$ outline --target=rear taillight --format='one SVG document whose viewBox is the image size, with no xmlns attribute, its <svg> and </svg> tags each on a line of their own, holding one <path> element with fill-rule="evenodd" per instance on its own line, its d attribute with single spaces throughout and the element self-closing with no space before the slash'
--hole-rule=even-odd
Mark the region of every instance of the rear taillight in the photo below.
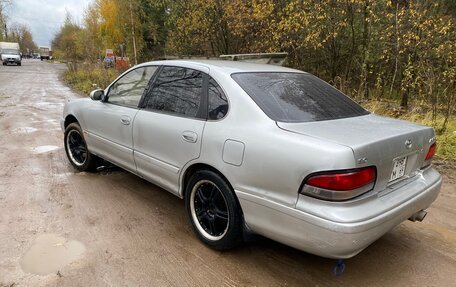
<svg viewBox="0 0 456 287">
<path fill-rule="evenodd" d="M 436 143 L 433 143 L 430 147 L 427 154 L 425 158 L 425 161 L 431 160 L 434 156 L 436 154 L 436 150 L 437 148 Z"/>
<path fill-rule="evenodd" d="M 336 201 L 345 200 L 358 196 L 373 189 L 376 178 L 376 167 L 365 167 L 367 168 L 354 169 L 350 170 L 334 171 L 320 172 L 312 174 L 305 179 L 301 192 L 303 194 L 323 199 Z"/>
</svg>

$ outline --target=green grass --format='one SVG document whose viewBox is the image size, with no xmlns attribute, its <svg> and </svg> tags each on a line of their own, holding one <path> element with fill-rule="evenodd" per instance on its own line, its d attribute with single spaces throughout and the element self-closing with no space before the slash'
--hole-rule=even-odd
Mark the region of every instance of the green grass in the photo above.
<svg viewBox="0 0 456 287">
<path fill-rule="evenodd" d="M 407 112 L 402 111 L 396 102 L 390 101 L 380 101 L 373 100 L 363 103 L 363 106 L 370 111 L 377 114 L 406 120 L 433 127 L 436 133 L 437 143 L 437 153 L 433 163 L 440 171 L 448 176 L 451 181 L 456 180 L 456 119 L 454 115 L 449 117 L 446 129 L 442 130 L 444 120 L 444 116 L 439 113 L 434 121 L 432 117 L 432 113 L 421 107 L 416 107 Z"/>
</svg>

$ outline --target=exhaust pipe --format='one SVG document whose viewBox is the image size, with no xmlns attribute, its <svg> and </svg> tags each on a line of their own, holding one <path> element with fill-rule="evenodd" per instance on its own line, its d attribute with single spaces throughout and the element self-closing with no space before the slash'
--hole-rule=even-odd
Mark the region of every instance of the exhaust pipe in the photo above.
<svg viewBox="0 0 456 287">
<path fill-rule="evenodd" d="M 421 210 L 412 215 L 409 219 L 410 221 L 415 222 L 417 221 L 422 222 L 426 216 L 427 214 L 428 213 L 424 210 Z"/>
</svg>

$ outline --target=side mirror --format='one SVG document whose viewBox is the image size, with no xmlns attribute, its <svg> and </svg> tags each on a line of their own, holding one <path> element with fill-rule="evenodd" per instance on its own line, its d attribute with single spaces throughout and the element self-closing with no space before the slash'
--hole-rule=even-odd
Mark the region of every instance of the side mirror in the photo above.
<svg viewBox="0 0 456 287">
<path fill-rule="evenodd" d="M 104 95 L 104 90 L 100 89 L 95 89 L 97 90 L 93 90 L 90 94 L 90 98 L 95 101 L 99 101 L 102 100 L 102 99 Z"/>
</svg>

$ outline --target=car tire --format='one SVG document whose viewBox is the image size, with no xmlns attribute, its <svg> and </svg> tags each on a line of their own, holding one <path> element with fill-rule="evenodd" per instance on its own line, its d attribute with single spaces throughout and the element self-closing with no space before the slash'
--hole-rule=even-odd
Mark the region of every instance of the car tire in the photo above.
<svg viewBox="0 0 456 287">
<path fill-rule="evenodd" d="M 234 248 L 242 243 L 242 214 L 240 205 L 232 189 L 228 184 L 221 176 L 214 172 L 209 170 L 200 170 L 193 174 L 190 178 L 186 187 L 186 193 L 185 200 L 187 213 L 193 229 L 201 241 L 210 247 L 217 250 L 225 250 Z"/>
<path fill-rule="evenodd" d="M 98 157 L 89 152 L 84 136 L 79 124 L 75 123 L 71 123 L 66 127 L 64 135 L 64 141 L 65 151 L 68 158 L 70 162 L 74 168 L 80 171 L 94 171 L 99 165 L 101 161 Z"/>
</svg>

